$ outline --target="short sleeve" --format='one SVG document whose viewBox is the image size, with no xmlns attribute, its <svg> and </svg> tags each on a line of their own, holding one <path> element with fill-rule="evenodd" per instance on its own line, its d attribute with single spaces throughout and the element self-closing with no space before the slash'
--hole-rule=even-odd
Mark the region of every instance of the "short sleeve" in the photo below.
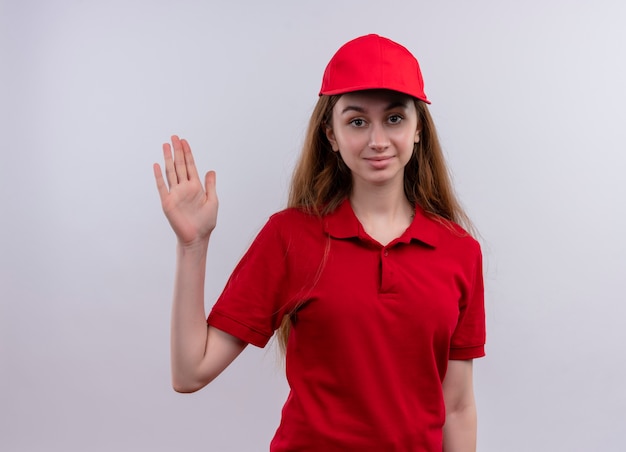
<svg viewBox="0 0 626 452">
<path fill-rule="evenodd" d="M 281 237 L 280 230 L 273 216 L 261 230 L 232 273 L 222 293 L 211 310 L 207 320 L 208 324 L 226 332 L 244 341 L 259 347 L 264 347 L 280 324 L 284 315 L 291 309 L 287 304 L 283 284 L 288 278 L 287 249 Z"/>
<path fill-rule="evenodd" d="M 459 304 L 459 317 L 457 325 L 451 339 L 450 353 L 449 358 L 456 360 L 462 360 L 478 358 L 485 355 L 484 347 L 486 339 L 486 334 L 484 300 L 484 289 L 482 255 L 478 243 L 476 242 L 476 254 L 469 279 L 470 283 Z"/>
</svg>

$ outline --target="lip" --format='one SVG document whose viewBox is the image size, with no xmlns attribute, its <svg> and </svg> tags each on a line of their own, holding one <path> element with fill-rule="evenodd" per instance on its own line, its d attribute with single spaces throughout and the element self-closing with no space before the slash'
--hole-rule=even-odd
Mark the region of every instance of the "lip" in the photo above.
<svg viewBox="0 0 626 452">
<path fill-rule="evenodd" d="M 393 156 L 377 156 L 373 157 L 365 158 L 365 161 L 367 161 L 369 165 L 375 169 L 379 170 L 384 169 L 388 166 L 393 158 Z"/>
<path fill-rule="evenodd" d="M 371 161 L 384 161 L 393 158 L 393 156 L 378 156 L 374 157 L 369 157 L 365 158 L 366 160 Z"/>
</svg>

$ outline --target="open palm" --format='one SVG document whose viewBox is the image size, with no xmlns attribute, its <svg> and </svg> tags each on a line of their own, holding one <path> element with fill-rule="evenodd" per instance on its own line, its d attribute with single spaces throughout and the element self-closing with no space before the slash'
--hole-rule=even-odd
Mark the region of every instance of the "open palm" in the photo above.
<svg viewBox="0 0 626 452">
<path fill-rule="evenodd" d="M 189 246 L 206 241 L 215 227 L 217 218 L 218 202 L 215 186 L 215 172 L 209 171 L 205 177 L 205 185 L 204 188 L 198 174 L 190 147 L 187 141 L 179 139 L 177 135 L 172 137 L 173 154 L 169 143 L 164 143 L 163 148 L 167 185 L 159 164 L 154 164 L 154 173 L 163 210 L 180 243 L 185 246 Z"/>
</svg>

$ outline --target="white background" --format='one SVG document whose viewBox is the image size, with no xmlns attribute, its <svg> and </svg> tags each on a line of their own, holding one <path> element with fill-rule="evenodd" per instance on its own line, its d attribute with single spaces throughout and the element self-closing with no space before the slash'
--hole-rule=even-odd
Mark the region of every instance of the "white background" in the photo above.
<svg viewBox="0 0 626 452">
<path fill-rule="evenodd" d="M 460 198 L 480 231 L 484 251 L 488 322 L 488 356 L 475 363 L 480 452 L 616 452 L 626 450 L 624 433 L 626 403 L 624 345 L 626 258 L 626 148 L 626 3 L 620 0 L 438 1 L 204 1 L 4 1 L 0 5 L 0 449 L 4 451 L 265 451 L 276 427 L 287 390 L 274 351 L 249 348 L 220 378 L 196 395 L 174 394 L 169 381 L 169 322 L 175 241 L 160 208 L 150 165 L 161 158 L 161 145 L 174 132 L 189 139 L 201 170 L 217 169 L 221 207 L 208 265 L 207 308 L 219 293 L 232 269 L 269 214 L 284 207 L 288 181 L 319 86 L 325 64 L 341 43 L 372 31 L 404 43 L 422 63 L 427 92 Z"/>
</svg>

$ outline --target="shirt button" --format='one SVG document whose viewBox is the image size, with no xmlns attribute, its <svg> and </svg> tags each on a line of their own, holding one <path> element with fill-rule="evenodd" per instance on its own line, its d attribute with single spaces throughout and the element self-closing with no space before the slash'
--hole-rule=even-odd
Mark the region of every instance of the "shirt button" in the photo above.
<svg viewBox="0 0 626 452">
<path fill-rule="evenodd" d="M 385 258 L 387 255 L 388 257 L 389 252 L 388 254 L 388 250 L 385 250 L 384 253 Z"/>
</svg>

